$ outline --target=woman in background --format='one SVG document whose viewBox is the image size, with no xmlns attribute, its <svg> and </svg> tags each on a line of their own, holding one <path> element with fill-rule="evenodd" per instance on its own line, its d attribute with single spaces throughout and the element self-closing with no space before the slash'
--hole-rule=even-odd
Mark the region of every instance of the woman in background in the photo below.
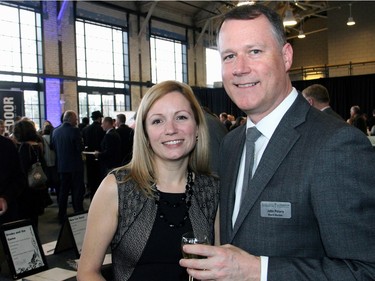
<svg viewBox="0 0 375 281">
<path fill-rule="evenodd" d="M 43 148 L 43 143 L 39 142 L 40 139 L 33 123 L 27 120 L 21 120 L 16 123 L 14 127 L 13 136 L 17 143 L 17 147 L 23 172 L 26 177 L 28 171 L 31 167 L 38 159 L 44 167 Z M 47 189 L 40 190 L 36 190 L 26 187 L 19 198 L 18 207 L 19 205 L 19 214 L 22 219 L 30 219 L 35 227 L 36 231 L 38 228 L 38 216 L 43 214 L 46 206 L 48 197 L 46 197 Z"/>
<path fill-rule="evenodd" d="M 42 136 L 44 145 L 44 149 L 45 171 L 48 180 L 47 181 L 47 185 L 50 190 L 51 194 L 55 194 L 57 197 L 57 202 L 58 202 L 59 180 L 56 163 L 56 155 L 55 151 L 51 148 L 52 133 L 54 129 L 53 125 L 45 124 L 44 128 L 42 132 Z"/>
</svg>

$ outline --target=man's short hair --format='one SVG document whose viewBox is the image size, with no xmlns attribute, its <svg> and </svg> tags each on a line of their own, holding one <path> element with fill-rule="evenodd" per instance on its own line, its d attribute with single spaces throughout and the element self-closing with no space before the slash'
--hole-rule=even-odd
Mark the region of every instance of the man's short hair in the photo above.
<svg viewBox="0 0 375 281">
<path fill-rule="evenodd" d="M 89 123 L 89 118 L 87 117 L 83 117 L 82 120 L 82 124 L 88 125 Z"/>
<path fill-rule="evenodd" d="M 360 114 L 361 112 L 361 110 L 359 106 L 357 105 L 355 105 L 351 107 L 351 110 L 356 114 Z"/>
<path fill-rule="evenodd" d="M 126 115 L 124 114 L 119 114 L 116 116 L 118 120 L 121 124 L 125 124 L 126 122 Z"/>
<path fill-rule="evenodd" d="M 248 20 L 255 19 L 262 15 L 266 17 L 271 24 L 272 28 L 272 32 L 281 48 L 287 43 L 287 41 L 285 33 L 285 29 L 280 16 L 277 12 L 270 8 L 262 4 L 255 4 L 253 5 L 244 5 L 238 6 L 230 10 L 222 16 L 221 22 L 218 26 L 216 40 L 218 41 L 220 34 L 220 30 L 224 22 L 228 20 Z"/>
<path fill-rule="evenodd" d="M 105 117 L 103 120 L 103 122 L 105 122 L 113 124 L 113 120 L 112 117 Z"/>
<path fill-rule="evenodd" d="M 328 91 L 325 87 L 319 84 L 314 84 L 306 88 L 302 91 L 303 96 L 307 98 L 309 98 L 309 97 L 313 99 L 319 103 L 329 103 L 330 101 L 330 99 Z"/>
<path fill-rule="evenodd" d="M 63 122 L 67 122 L 70 123 L 72 122 L 72 118 L 76 116 L 76 113 L 72 110 L 68 110 L 64 113 L 63 118 Z"/>
<path fill-rule="evenodd" d="M 220 114 L 221 117 L 227 119 L 228 118 L 228 114 L 224 112 Z"/>
</svg>

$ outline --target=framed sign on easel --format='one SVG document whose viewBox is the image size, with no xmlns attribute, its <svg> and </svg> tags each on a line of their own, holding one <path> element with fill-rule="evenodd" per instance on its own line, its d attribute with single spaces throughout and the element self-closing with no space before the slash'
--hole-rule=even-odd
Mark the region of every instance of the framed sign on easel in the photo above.
<svg viewBox="0 0 375 281">
<path fill-rule="evenodd" d="M 44 271 L 48 269 L 48 267 L 44 253 L 38 236 L 30 220 L 21 220 L 4 224 L 1 227 L 1 233 L 0 231 L 2 245 L 6 256 L 10 271 L 14 279 L 18 279 Z"/>
<path fill-rule="evenodd" d="M 81 253 L 87 221 L 87 217 L 88 213 L 87 212 L 82 212 L 69 215 L 63 224 L 61 228 L 55 249 L 54 254 L 57 254 L 63 251 L 70 249 L 74 249 L 77 258 L 79 258 Z"/>
</svg>

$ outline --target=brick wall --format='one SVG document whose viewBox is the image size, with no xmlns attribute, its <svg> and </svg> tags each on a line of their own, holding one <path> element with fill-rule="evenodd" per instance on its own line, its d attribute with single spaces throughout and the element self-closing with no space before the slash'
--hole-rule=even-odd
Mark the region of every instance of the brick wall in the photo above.
<svg viewBox="0 0 375 281">
<path fill-rule="evenodd" d="M 346 23 L 349 16 L 349 9 L 348 2 L 344 2 L 336 3 L 342 7 L 328 11 L 327 24 L 328 30 L 309 35 L 304 39 L 294 39 L 292 42 L 294 49 L 294 59 L 293 68 L 314 66 L 319 65 L 333 65 L 375 61 L 375 17 L 373 16 L 375 12 L 375 2 L 353 2 L 352 7 L 352 15 L 356 23 L 354 26 L 347 26 Z M 375 64 L 370 65 L 354 65 L 352 69 L 345 67 L 330 68 L 329 77 L 352 75 L 357 75 L 375 73 Z M 307 20 L 304 28 L 305 32 L 312 29 L 320 29 L 319 23 L 323 19 Z M 314 28 L 311 24 L 315 24 Z"/>
</svg>

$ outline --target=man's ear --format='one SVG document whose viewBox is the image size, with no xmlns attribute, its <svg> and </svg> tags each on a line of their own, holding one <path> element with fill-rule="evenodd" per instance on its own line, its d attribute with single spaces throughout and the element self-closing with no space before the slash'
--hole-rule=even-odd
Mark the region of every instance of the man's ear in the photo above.
<svg viewBox="0 0 375 281">
<path fill-rule="evenodd" d="M 286 43 L 283 47 L 282 52 L 285 68 L 286 72 L 289 71 L 292 65 L 293 59 L 293 49 L 290 43 Z"/>
</svg>

